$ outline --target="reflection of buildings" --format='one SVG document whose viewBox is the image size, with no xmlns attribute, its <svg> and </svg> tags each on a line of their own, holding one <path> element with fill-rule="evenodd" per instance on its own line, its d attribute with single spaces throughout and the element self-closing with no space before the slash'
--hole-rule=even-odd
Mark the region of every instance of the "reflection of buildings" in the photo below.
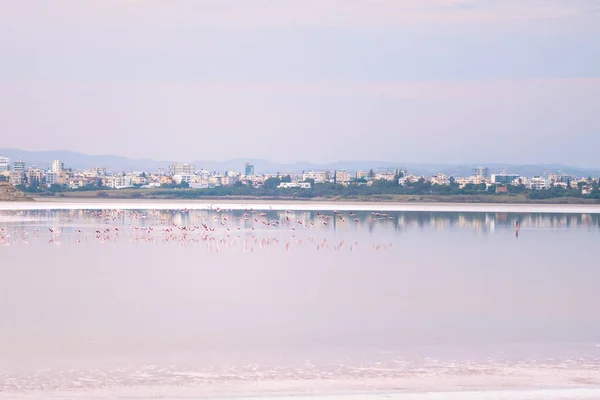
<svg viewBox="0 0 600 400">
<path fill-rule="evenodd" d="M 212 228 L 219 228 L 222 221 L 232 226 L 238 226 L 248 229 L 255 227 L 259 230 L 271 232 L 291 232 L 291 227 L 295 228 L 295 233 L 299 237 L 316 233 L 354 234 L 360 230 L 383 235 L 406 231 L 427 229 L 437 231 L 464 229 L 484 234 L 494 233 L 496 229 L 513 230 L 517 219 L 522 229 L 544 229 L 585 228 L 598 230 L 600 226 L 600 215 L 592 214 L 524 214 L 497 213 L 441 213 L 419 212 L 397 212 L 378 216 L 368 212 L 358 212 L 351 216 L 349 212 L 342 212 L 342 219 L 331 212 L 319 212 L 297 211 L 288 213 L 284 211 L 276 211 L 266 212 L 266 217 L 260 217 L 260 213 L 241 210 L 220 212 L 201 210 L 185 212 L 179 211 L 118 211 L 114 210 L 92 211 L 73 210 L 71 211 L 50 211 L 0 212 L 0 227 L 3 223 L 1 216 L 5 215 L 24 216 L 30 218 L 43 218 L 55 224 L 76 220 L 105 226 L 108 220 L 115 224 L 123 223 L 139 226 L 161 225 L 171 227 L 174 222 L 179 227 L 187 226 L 192 227 L 205 223 Z M 272 224 L 264 227 L 262 221 L 268 221 Z"/>
</svg>

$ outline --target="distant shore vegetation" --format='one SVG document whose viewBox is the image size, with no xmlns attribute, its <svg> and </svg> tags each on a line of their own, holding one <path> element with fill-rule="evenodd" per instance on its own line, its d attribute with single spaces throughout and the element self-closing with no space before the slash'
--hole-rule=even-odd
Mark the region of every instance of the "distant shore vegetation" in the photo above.
<svg viewBox="0 0 600 400">
<path fill-rule="evenodd" d="M 262 198 L 285 199 L 317 199 L 415 201 L 451 201 L 474 202 L 538 202 L 575 203 L 579 202 L 600 203 L 600 191 L 597 181 L 592 181 L 592 191 L 583 195 L 581 189 L 559 186 L 538 190 L 529 189 L 524 185 L 502 185 L 502 191 L 496 185 L 476 184 L 468 184 L 462 187 L 452 181 L 449 185 L 437 185 L 423 179 L 416 182 L 401 184 L 397 182 L 384 180 L 374 180 L 370 186 L 359 180 L 346 185 L 331 183 L 311 183 L 311 188 L 278 188 L 279 184 L 283 182 L 285 178 L 268 178 L 262 186 L 238 183 L 234 185 L 195 189 L 191 188 L 186 183 L 165 185 L 157 188 L 139 188 L 113 189 L 97 185 L 83 187 L 74 189 L 61 185 L 53 185 L 46 187 L 36 185 L 28 186 L 17 186 L 20 190 L 33 196 L 86 197 L 146 199 L 191 199 L 214 198 Z"/>
</svg>

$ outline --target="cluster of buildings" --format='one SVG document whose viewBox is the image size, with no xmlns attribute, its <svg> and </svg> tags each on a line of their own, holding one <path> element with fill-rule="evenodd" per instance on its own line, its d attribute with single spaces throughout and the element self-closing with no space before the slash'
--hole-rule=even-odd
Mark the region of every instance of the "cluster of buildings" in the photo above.
<svg viewBox="0 0 600 400">
<path fill-rule="evenodd" d="M 457 185 L 462 188 L 470 184 L 477 185 L 485 184 L 488 188 L 493 186 L 495 191 L 500 192 L 506 191 L 509 185 L 522 186 L 534 190 L 542 190 L 557 186 L 581 190 L 582 194 L 589 194 L 598 181 L 587 178 L 578 178 L 567 174 L 551 173 L 544 176 L 529 177 L 508 173 L 490 174 L 489 167 L 474 168 L 470 177 L 453 177 L 441 173 L 431 176 L 411 175 L 402 170 L 354 171 L 341 170 L 329 171 L 325 170 L 264 174 L 256 174 L 254 165 L 247 163 L 241 171 L 233 171 L 217 172 L 204 169 L 197 169 L 193 164 L 183 163 L 170 165 L 168 170 L 162 169 L 152 172 L 145 171 L 112 173 L 105 168 L 99 167 L 82 171 L 66 168 L 60 160 L 54 160 L 48 168 L 41 168 L 34 165 L 28 166 L 25 161 L 20 159 L 13 161 L 0 155 L 0 180 L 8 181 L 16 185 L 44 187 L 59 185 L 75 189 L 88 186 L 118 189 L 135 187 L 144 188 L 170 187 L 213 188 L 219 186 L 250 185 L 260 187 L 274 177 L 278 188 L 293 188 L 310 189 L 313 184 L 324 183 L 370 185 L 377 181 L 397 182 L 403 185 L 426 181 L 436 185 Z"/>
<path fill-rule="evenodd" d="M 493 185 L 496 192 L 508 192 L 508 186 L 522 186 L 531 190 L 540 190 L 549 189 L 555 187 L 561 187 L 565 189 L 581 190 L 583 195 L 590 194 L 598 183 L 598 178 L 594 179 L 589 177 L 577 177 L 572 175 L 561 173 L 550 173 L 545 176 L 538 176 L 528 177 L 517 174 L 504 172 L 497 174 L 490 174 L 488 167 L 480 167 L 473 169 L 471 177 L 449 177 L 443 174 L 437 174 L 429 179 L 431 183 L 441 185 L 457 184 L 461 189 L 470 184 L 478 185 L 485 184 L 488 188 Z M 421 178 L 412 176 L 404 178 L 404 181 L 416 181 Z"/>
<path fill-rule="evenodd" d="M 58 160 L 53 161 L 49 169 L 45 169 L 39 168 L 34 165 L 28 167 L 23 159 L 19 159 L 11 163 L 9 159 L 0 155 L 0 180 L 8 181 L 15 185 L 22 185 L 31 186 L 43 184 L 49 186 L 56 184 L 61 184 L 65 185 L 69 183 L 69 178 L 72 177 L 72 171 L 64 169 L 63 164 Z"/>
</svg>

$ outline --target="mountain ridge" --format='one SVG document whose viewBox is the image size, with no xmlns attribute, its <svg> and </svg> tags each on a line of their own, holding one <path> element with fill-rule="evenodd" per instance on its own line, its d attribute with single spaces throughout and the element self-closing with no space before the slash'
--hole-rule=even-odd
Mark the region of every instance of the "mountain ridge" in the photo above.
<svg viewBox="0 0 600 400">
<path fill-rule="evenodd" d="M 349 171 L 376 169 L 384 169 L 405 168 L 409 174 L 424 175 L 430 175 L 441 173 L 452 176 L 469 176 L 472 169 L 480 165 L 485 165 L 490 169 L 490 173 L 499 173 L 503 171 L 526 176 L 534 176 L 543 175 L 550 172 L 561 172 L 578 176 L 600 176 L 600 168 L 585 168 L 560 164 L 529 164 L 487 163 L 483 164 L 467 163 L 462 164 L 408 163 L 386 161 L 342 160 L 331 163 L 321 164 L 302 161 L 291 163 L 277 163 L 262 159 L 252 158 L 245 159 L 238 158 L 223 161 L 207 160 L 187 161 L 199 169 L 205 169 L 213 171 L 226 171 L 230 170 L 243 171 L 245 163 L 249 162 L 255 165 L 255 171 L 260 174 L 265 173 L 298 173 L 304 170 L 338 170 L 345 169 Z M 31 151 L 7 148 L 0 148 L 0 155 L 8 157 L 13 161 L 21 157 L 28 166 L 36 165 L 42 168 L 50 167 L 52 160 L 59 159 L 64 163 L 65 167 L 79 170 L 90 169 L 96 167 L 104 167 L 113 172 L 145 171 L 156 171 L 159 167 L 167 170 L 170 164 L 182 161 L 145 159 L 134 159 L 117 155 L 92 155 L 66 150 L 44 151 Z"/>
</svg>

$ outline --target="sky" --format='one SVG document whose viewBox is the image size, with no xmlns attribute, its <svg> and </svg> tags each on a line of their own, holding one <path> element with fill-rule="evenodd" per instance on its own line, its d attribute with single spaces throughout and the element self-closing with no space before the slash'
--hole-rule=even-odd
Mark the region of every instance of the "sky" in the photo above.
<svg viewBox="0 0 600 400">
<path fill-rule="evenodd" d="M 88 0 L 0 0 L 0 147 L 30 150 L 63 150 L 179 161 L 263 158 L 274 162 L 368 160 L 415 163 L 559 163 L 600 168 L 600 43 L 600 0 Z"/>
</svg>

